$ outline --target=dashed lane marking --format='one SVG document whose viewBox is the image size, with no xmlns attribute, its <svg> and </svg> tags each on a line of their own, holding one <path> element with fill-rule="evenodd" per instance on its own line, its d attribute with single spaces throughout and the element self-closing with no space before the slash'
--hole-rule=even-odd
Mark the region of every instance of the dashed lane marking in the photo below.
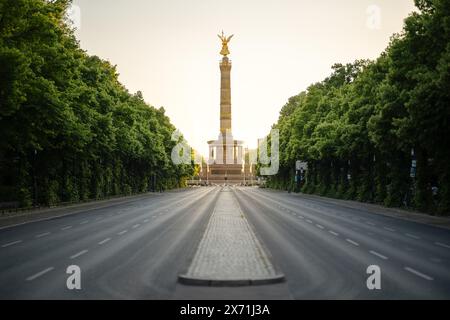
<svg viewBox="0 0 450 320">
<path fill-rule="evenodd" d="M 4 244 L 3 246 L 2 244 L 2 248 L 4 248 L 18 244 L 22 242 L 22 240 L 19 240 L 12 242 Z"/>
<path fill-rule="evenodd" d="M 373 251 L 369 251 L 370 253 L 382 259 L 386 260 L 389 258 L 377 252 Z"/>
<path fill-rule="evenodd" d="M 25 279 L 28 281 L 32 281 L 45 274 L 53 270 L 54 268 L 55 267 L 50 267 L 48 268 L 43 270 Z"/>
<path fill-rule="evenodd" d="M 450 245 L 444 244 L 445 243 L 435 242 L 435 245 L 443 247 L 448 248 L 450 249 Z"/>
<path fill-rule="evenodd" d="M 358 246 L 360 245 L 356 242 L 350 239 L 346 239 L 346 241 L 356 246 Z"/>
<path fill-rule="evenodd" d="M 46 236 L 50 234 L 50 232 L 46 232 L 41 234 L 36 235 L 36 238 L 40 238 Z"/>
<path fill-rule="evenodd" d="M 74 259 L 88 252 L 88 250 L 83 250 L 71 256 L 70 259 Z"/>
<path fill-rule="evenodd" d="M 409 267 L 408 267 L 403 268 L 407 271 L 408 271 L 422 278 L 430 281 L 434 280 L 433 278 L 416 270 Z"/>
<path fill-rule="evenodd" d="M 98 243 L 100 245 L 102 245 L 111 240 L 111 238 L 107 238 L 103 240 Z"/>
</svg>

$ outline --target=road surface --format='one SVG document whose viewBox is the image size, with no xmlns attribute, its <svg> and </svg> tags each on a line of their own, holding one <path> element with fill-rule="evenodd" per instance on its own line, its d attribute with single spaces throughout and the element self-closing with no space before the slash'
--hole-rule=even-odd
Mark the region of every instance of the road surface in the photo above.
<svg viewBox="0 0 450 320">
<path fill-rule="evenodd" d="M 226 299 L 450 299 L 450 230 L 371 213 L 362 208 L 356 209 L 321 198 L 310 198 L 299 195 L 248 187 L 233 187 L 229 189 L 274 266 L 284 274 L 286 280 L 281 283 L 241 287 L 212 287 L 185 285 L 178 282 L 178 276 L 189 268 L 216 205 L 224 189 L 218 186 L 196 188 L 154 195 L 67 216 L 0 229 L 0 299 Z M 365 271 L 369 265 L 378 265 L 381 271 L 381 290 L 368 290 L 366 281 L 369 276 Z M 81 290 L 69 290 L 66 285 L 68 275 L 66 270 L 72 264 L 81 268 Z"/>
</svg>

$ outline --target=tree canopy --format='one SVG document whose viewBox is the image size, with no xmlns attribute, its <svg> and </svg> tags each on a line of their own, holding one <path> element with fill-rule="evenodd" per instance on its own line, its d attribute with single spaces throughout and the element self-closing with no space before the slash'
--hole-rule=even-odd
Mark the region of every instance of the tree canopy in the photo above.
<svg viewBox="0 0 450 320">
<path fill-rule="evenodd" d="M 333 73 L 324 81 L 312 85 L 305 91 L 290 99 L 280 112 L 279 121 L 273 126 L 280 130 L 280 169 L 279 174 L 268 179 L 269 186 L 286 189 L 293 189 L 297 186 L 294 180 L 296 160 L 308 161 L 309 167 L 305 181 L 301 186 L 301 191 L 334 197 L 381 203 L 391 206 L 407 206 L 432 213 L 450 214 L 450 0 L 415 0 L 418 10 L 405 19 L 403 32 L 393 36 L 387 49 L 375 61 L 359 60 L 349 64 L 337 64 L 333 66 Z"/>
<path fill-rule="evenodd" d="M 163 108 L 157 109 L 145 103 L 141 93 L 132 94 L 119 82 L 116 67 L 96 56 L 91 56 L 81 49 L 67 20 L 66 13 L 72 1 L 66 0 L 47 1 L 43 0 L 0 0 L 0 202 L 19 202 L 23 206 L 38 204 L 54 205 L 62 201 L 75 201 L 148 191 L 152 189 L 165 189 L 180 186 L 193 171 L 190 165 L 175 166 L 170 159 L 171 151 L 177 142 L 171 140 L 172 133 L 176 128 L 172 125 Z"/>
</svg>

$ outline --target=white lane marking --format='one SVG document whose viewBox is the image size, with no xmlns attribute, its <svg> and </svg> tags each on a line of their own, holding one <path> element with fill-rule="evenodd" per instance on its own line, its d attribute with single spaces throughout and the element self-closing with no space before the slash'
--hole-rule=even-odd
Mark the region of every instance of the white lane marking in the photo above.
<svg viewBox="0 0 450 320">
<path fill-rule="evenodd" d="M 298 215 L 298 218 L 303 219 L 304 219 L 304 217 L 300 215 Z"/>
<path fill-rule="evenodd" d="M 143 220 L 144 223 L 146 223 L 150 220 L 148 219 Z"/>
<path fill-rule="evenodd" d="M 395 229 L 387 227 L 383 227 L 384 229 L 392 232 L 395 232 Z"/>
<path fill-rule="evenodd" d="M 435 242 L 435 245 L 443 247 L 448 248 L 450 249 L 450 245 L 444 244 L 445 243 Z"/>
<path fill-rule="evenodd" d="M 140 226 L 140 224 L 135 224 L 132 228 L 134 229 Z"/>
<path fill-rule="evenodd" d="M 371 226 L 375 226 L 375 224 L 371 222 L 366 222 L 366 224 Z"/>
<path fill-rule="evenodd" d="M 306 220 L 307 222 L 312 224 L 313 222 L 310 220 L 308 219 Z"/>
<path fill-rule="evenodd" d="M 67 230 L 73 227 L 71 226 L 67 226 L 60 229 L 62 230 L 65 231 L 63 230 Z"/>
<path fill-rule="evenodd" d="M 406 233 L 405 235 L 408 237 L 415 239 L 420 239 L 420 237 L 412 234 Z"/>
<path fill-rule="evenodd" d="M 329 230 L 329 233 L 335 236 L 339 236 L 339 234 L 331 230 Z"/>
<path fill-rule="evenodd" d="M 346 239 L 346 241 L 356 246 L 358 246 L 360 245 L 356 242 L 350 239 Z"/>
<path fill-rule="evenodd" d="M 31 281 L 51 271 L 55 268 L 54 267 L 50 267 L 48 268 L 43 270 L 25 279 L 28 281 Z"/>
<path fill-rule="evenodd" d="M 107 238 L 103 240 L 98 243 L 100 245 L 102 245 L 107 242 L 111 240 L 111 238 Z"/>
<path fill-rule="evenodd" d="M 124 230 L 120 232 L 119 231 L 118 235 L 122 235 L 126 233 L 128 230 Z"/>
<path fill-rule="evenodd" d="M 324 228 L 322 225 L 316 224 L 317 227 L 321 229 L 325 229 Z"/>
<path fill-rule="evenodd" d="M 71 256 L 70 259 L 74 259 L 88 252 L 88 250 L 83 250 Z"/>
<path fill-rule="evenodd" d="M 45 232 L 47 233 L 43 233 L 35 236 L 37 237 L 35 238 L 40 238 L 46 236 L 50 234 L 50 232 Z"/>
<path fill-rule="evenodd" d="M 373 251 L 369 251 L 370 253 L 381 258 L 382 259 L 386 260 L 389 258 L 377 252 Z"/>
<path fill-rule="evenodd" d="M 80 225 L 85 224 L 89 222 L 89 220 L 84 220 L 86 221 L 82 221 L 80 224 Z"/>
<path fill-rule="evenodd" d="M 403 268 L 407 271 L 408 271 L 420 277 L 430 281 L 434 280 L 433 278 L 416 270 L 409 267 L 408 267 Z"/>
<path fill-rule="evenodd" d="M 14 245 L 22 242 L 22 240 L 19 240 L 12 242 L 4 244 L 3 246 L 2 244 L 2 248 L 6 248 L 7 247 L 12 246 Z"/>
</svg>

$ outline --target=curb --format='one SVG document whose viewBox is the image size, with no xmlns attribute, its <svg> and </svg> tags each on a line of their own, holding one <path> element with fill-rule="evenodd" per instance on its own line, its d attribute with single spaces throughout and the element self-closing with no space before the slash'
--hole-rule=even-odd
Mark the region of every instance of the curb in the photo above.
<svg viewBox="0 0 450 320">
<path fill-rule="evenodd" d="M 186 275 L 178 275 L 178 282 L 185 285 L 196 286 L 219 287 L 230 287 L 251 286 L 266 285 L 280 283 L 285 282 L 285 278 L 284 274 L 279 274 L 271 278 L 255 279 L 231 279 L 227 280 L 223 279 L 208 279 L 196 278 L 190 277 Z"/>
</svg>

